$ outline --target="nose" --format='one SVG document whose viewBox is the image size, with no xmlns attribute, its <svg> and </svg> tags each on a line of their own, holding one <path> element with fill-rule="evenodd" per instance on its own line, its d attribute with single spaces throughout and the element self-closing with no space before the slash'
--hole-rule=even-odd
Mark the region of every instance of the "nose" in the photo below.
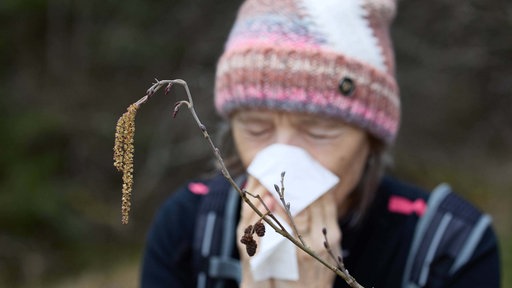
<svg viewBox="0 0 512 288">
<path fill-rule="evenodd" d="M 278 127 L 276 127 L 275 136 L 275 143 L 296 146 L 300 146 L 300 143 L 297 131 L 290 125 L 278 125 Z"/>
</svg>

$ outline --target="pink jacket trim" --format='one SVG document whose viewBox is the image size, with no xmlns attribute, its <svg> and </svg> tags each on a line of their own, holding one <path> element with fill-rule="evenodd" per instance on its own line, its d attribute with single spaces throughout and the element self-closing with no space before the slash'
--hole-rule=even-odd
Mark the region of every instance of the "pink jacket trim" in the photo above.
<svg viewBox="0 0 512 288">
<path fill-rule="evenodd" d="M 423 199 L 419 199 L 412 201 L 406 198 L 398 196 L 391 196 L 388 203 L 388 210 L 391 212 L 409 215 L 415 213 L 421 217 L 425 212 L 427 208 L 427 204 Z"/>
<path fill-rule="evenodd" d="M 209 188 L 205 184 L 196 182 L 193 182 L 188 184 L 188 188 L 193 194 L 200 195 L 204 195 L 208 193 L 209 192 Z"/>
</svg>

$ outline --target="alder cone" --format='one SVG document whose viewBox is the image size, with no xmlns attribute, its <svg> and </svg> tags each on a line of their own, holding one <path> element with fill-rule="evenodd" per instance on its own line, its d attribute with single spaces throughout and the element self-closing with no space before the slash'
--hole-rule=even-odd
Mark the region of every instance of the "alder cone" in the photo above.
<svg viewBox="0 0 512 288">
<path fill-rule="evenodd" d="M 257 244 L 255 240 L 251 238 L 252 241 L 249 241 L 246 245 L 246 250 L 247 254 L 251 257 L 255 255 L 257 247 Z"/>
<path fill-rule="evenodd" d="M 262 222 L 258 222 L 254 225 L 254 229 L 256 233 L 259 237 L 263 237 L 265 234 L 265 226 Z"/>
<path fill-rule="evenodd" d="M 246 245 L 252 241 L 254 241 L 253 237 L 251 236 L 253 235 L 251 235 L 246 234 L 241 237 L 240 242 L 245 245 Z"/>
<path fill-rule="evenodd" d="M 245 236 L 246 235 L 249 235 L 253 233 L 252 230 L 253 230 L 253 226 L 251 225 L 250 225 L 246 227 L 244 231 Z"/>
</svg>

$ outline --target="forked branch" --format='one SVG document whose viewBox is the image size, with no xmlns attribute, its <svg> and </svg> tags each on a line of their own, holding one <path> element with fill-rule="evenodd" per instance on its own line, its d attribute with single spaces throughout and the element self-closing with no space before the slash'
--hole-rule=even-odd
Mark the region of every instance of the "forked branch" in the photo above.
<svg viewBox="0 0 512 288">
<path fill-rule="evenodd" d="M 133 122 L 136 112 L 140 105 L 145 103 L 160 89 L 165 86 L 165 94 L 167 95 L 174 84 L 184 87 L 188 100 L 183 100 L 176 102 L 173 111 L 173 117 L 176 117 L 181 107 L 186 106 L 192 115 L 203 136 L 207 141 L 219 165 L 221 171 L 224 176 L 239 194 L 242 200 L 249 205 L 254 212 L 264 221 L 278 233 L 290 241 L 299 248 L 342 278 L 352 287 L 362 287 L 348 272 L 344 267 L 340 257 L 338 258 L 331 254 L 335 261 L 336 265 L 332 265 L 320 257 L 307 246 L 298 232 L 289 209 L 289 203 L 285 203 L 284 190 L 284 172 L 281 176 L 281 187 L 276 186 L 276 190 L 280 196 L 280 199 L 291 221 L 292 227 L 297 238 L 291 233 L 286 230 L 264 203 L 259 195 L 254 195 L 240 188 L 231 176 L 226 166 L 219 150 L 213 142 L 208 132 L 206 127 L 200 120 L 194 108 L 193 100 L 187 84 L 184 80 L 179 79 L 171 80 L 162 80 L 154 79 L 157 81 L 146 91 L 146 95 L 130 106 L 127 113 L 120 118 L 116 132 L 116 141 L 114 150 L 114 158 L 116 169 L 119 165 L 123 174 L 123 198 L 122 207 L 124 224 L 128 223 L 128 213 L 130 209 L 130 196 L 133 179 L 132 175 L 133 171 L 133 135 L 135 127 Z M 260 211 L 248 196 L 262 203 L 266 211 Z M 253 228 L 246 230 L 247 234 L 253 234 Z M 123 169 L 124 165 L 128 168 Z M 128 125 L 123 123 L 131 123 Z"/>
</svg>

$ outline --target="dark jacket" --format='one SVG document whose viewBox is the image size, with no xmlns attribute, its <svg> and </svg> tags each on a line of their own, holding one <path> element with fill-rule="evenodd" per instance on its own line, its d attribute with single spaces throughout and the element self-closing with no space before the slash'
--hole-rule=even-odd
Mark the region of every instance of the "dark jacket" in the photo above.
<svg viewBox="0 0 512 288">
<path fill-rule="evenodd" d="M 429 194 L 418 188 L 398 181 L 386 176 L 380 184 L 376 198 L 361 224 L 353 227 L 343 220 L 340 224 L 343 235 L 342 243 L 345 266 L 361 285 L 368 287 L 401 287 L 404 270 L 416 227 L 421 214 L 417 209 L 394 209 L 390 203 L 398 199 L 406 203 L 427 202 Z M 141 284 L 143 288 L 164 287 L 196 287 L 198 264 L 194 262 L 198 252 L 194 252 L 194 243 L 197 243 L 196 235 L 197 215 L 205 193 L 215 193 L 229 189 L 229 185 L 222 175 L 209 180 L 191 184 L 209 188 L 196 190 L 190 183 L 176 192 L 165 202 L 157 214 L 148 236 L 143 260 Z M 496 237 L 490 225 L 485 231 L 470 259 L 453 275 L 448 275 L 448 268 L 454 261 L 448 257 L 440 257 L 431 264 L 426 287 L 499 287 L 500 281 L 499 257 Z M 333 287 L 348 287 L 339 276 Z M 231 255 L 238 259 L 238 252 L 235 244 Z M 236 283 L 231 281 L 227 287 L 236 287 Z M 240 213 L 235 213 L 237 218 Z"/>
</svg>

